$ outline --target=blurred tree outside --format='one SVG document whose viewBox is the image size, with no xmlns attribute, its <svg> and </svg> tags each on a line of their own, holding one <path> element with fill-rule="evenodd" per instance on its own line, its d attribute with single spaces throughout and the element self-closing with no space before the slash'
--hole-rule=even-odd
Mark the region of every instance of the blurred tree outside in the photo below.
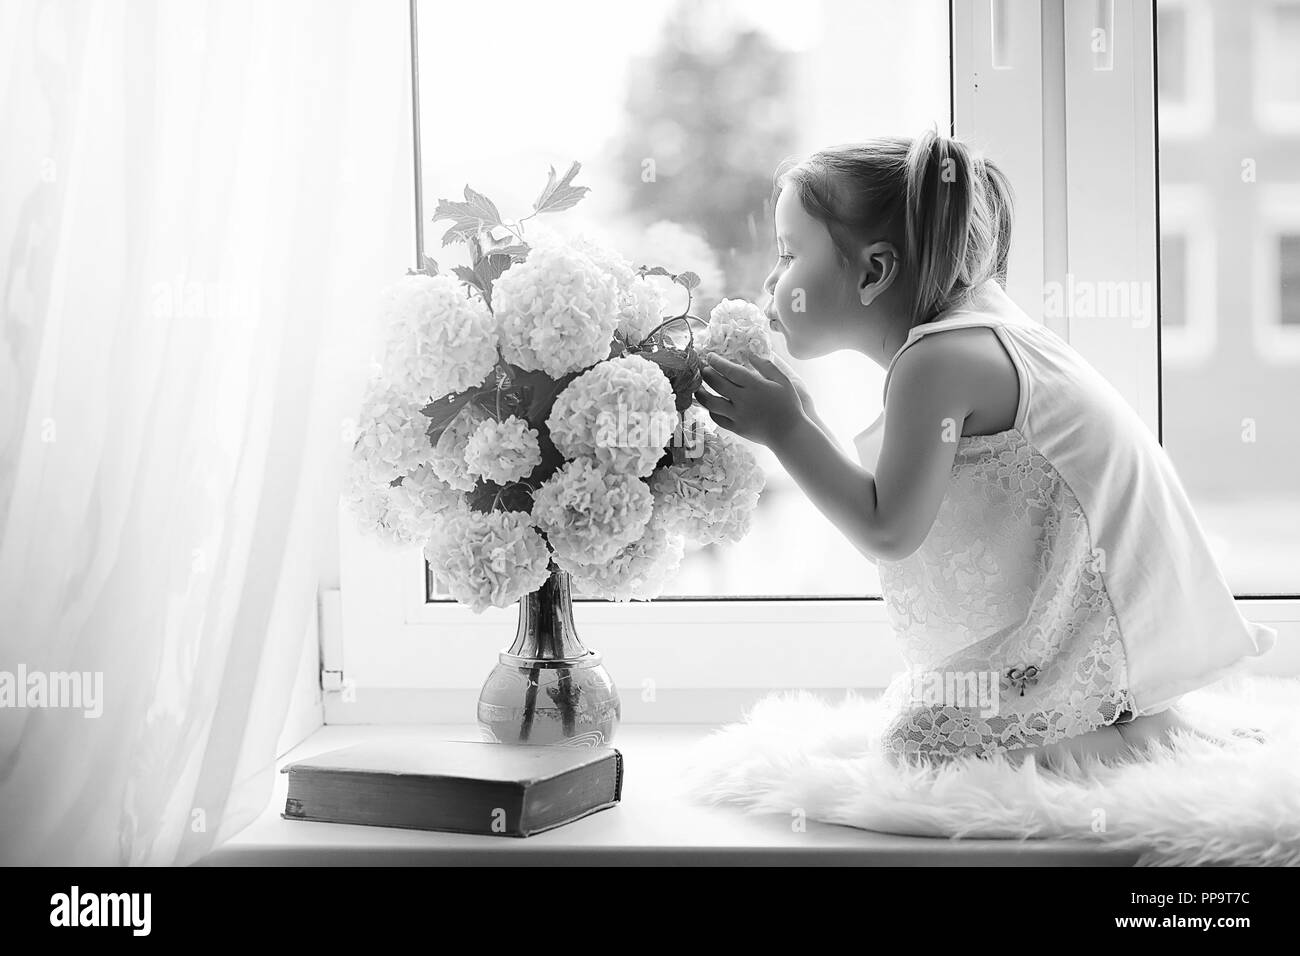
<svg viewBox="0 0 1300 956">
<path fill-rule="evenodd" d="M 623 126 L 616 139 L 614 151 L 627 218 L 637 223 L 646 236 L 629 247 L 671 260 L 645 263 L 674 269 L 697 268 L 686 259 L 688 251 L 721 281 L 703 283 L 691 310 L 704 319 L 723 296 L 763 303 L 762 283 L 775 262 L 771 193 L 773 173 L 779 161 L 791 153 L 798 132 L 794 102 L 795 55 L 776 46 L 766 33 L 749 24 L 734 5 L 714 0 L 682 0 L 667 15 L 652 53 L 629 64 Z M 767 527 L 799 492 L 765 449 L 756 448 L 769 479 L 754 520 Z M 727 561 L 744 563 L 746 559 L 719 546 L 688 547 L 686 565 L 704 569 L 708 579 L 721 574 Z M 710 591 L 726 590 L 716 580 Z M 784 342 L 773 343 L 784 355 Z"/>
<path fill-rule="evenodd" d="M 776 47 L 765 33 L 745 23 L 743 18 L 720 13 L 714 0 L 708 20 L 701 17 L 700 0 L 682 0 L 666 18 L 656 50 L 630 65 L 625 119 L 618 150 L 628 213 L 646 224 L 666 219 L 695 229 L 716 253 L 725 278 L 724 296 L 760 300 L 762 282 L 775 260 L 770 198 L 773 171 L 780 160 L 790 154 L 797 131 L 792 92 L 793 55 Z"/>
</svg>

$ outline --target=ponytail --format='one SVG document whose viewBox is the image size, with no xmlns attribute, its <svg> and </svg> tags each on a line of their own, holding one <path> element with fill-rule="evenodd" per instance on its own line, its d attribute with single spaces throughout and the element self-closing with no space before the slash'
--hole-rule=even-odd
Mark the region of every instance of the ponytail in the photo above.
<svg viewBox="0 0 1300 956">
<path fill-rule="evenodd" d="M 986 183 L 986 195 L 996 223 L 996 235 L 993 277 L 999 284 L 1005 287 L 1011 242 L 1014 202 L 1014 195 L 1009 181 L 1004 173 L 992 160 L 984 159 L 983 164 Z"/>
<path fill-rule="evenodd" d="M 907 262 L 911 264 L 915 292 L 912 325 L 927 322 L 937 314 L 961 304 L 975 288 L 992 278 L 1004 284 L 1010 248 L 1012 212 L 1011 190 L 1005 175 L 992 163 L 972 152 L 963 142 L 941 135 L 933 128 L 915 139 L 908 151 L 904 227 Z"/>
<path fill-rule="evenodd" d="M 915 138 L 887 137 L 823 149 L 800 161 L 782 162 L 774 177 L 773 201 L 785 185 L 794 186 L 806 212 L 826 224 L 842 266 L 854 264 L 862 244 L 889 230 L 902 241 L 904 263 L 916 291 L 911 318 L 913 326 L 932 320 L 938 313 L 961 305 L 977 287 L 992 278 L 1005 285 L 1013 215 L 1012 191 L 1003 171 L 958 140 L 941 135 L 934 128 Z"/>
</svg>

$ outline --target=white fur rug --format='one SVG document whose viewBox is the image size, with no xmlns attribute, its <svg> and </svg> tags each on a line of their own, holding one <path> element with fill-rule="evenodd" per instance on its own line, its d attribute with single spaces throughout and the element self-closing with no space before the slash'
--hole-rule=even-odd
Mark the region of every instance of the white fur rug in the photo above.
<svg viewBox="0 0 1300 956">
<path fill-rule="evenodd" d="M 808 819 L 896 834 L 961 838 L 1051 838 L 1097 842 L 1141 852 L 1138 865 L 1300 865 L 1300 679 L 1241 676 L 1183 696 L 1177 709 L 1199 728 L 1233 739 L 1226 748 L 1189 733 L 1180 733 L 1167 745 L 1154 745 L 1141 760 L 1108 767 L 1094 759 L 1049 772 L 1028 759 L 1016 768 L 1003 758 L 964 758 L 939 767 L 891 766 L 874 739 L 886 718 L 879 700 L 851 694 L 834 704 L 805 691 L 775 692 L 757 703 L 739 722 L 722 727 L 687 751 L 684 792 L 696 802 L 735 805 L 747 812 L 788 814 L 802 807 Z M 1258 728 L 1265 742 L 1231 737 L 1233 728 Z"/>
</svg>

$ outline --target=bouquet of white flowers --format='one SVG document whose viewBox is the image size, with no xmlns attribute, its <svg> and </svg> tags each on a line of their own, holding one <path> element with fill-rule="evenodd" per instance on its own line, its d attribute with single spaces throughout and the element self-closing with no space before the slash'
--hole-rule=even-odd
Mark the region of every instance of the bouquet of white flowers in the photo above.
<svg viewBox="0 0 1300 956">
<path fill-rule="evenodd" d="M 510 605 L 541 586 L 555 570 L 568 572 L 581 591 L 616 601 L 655 598 L 678 569 L 686 538 L 703 543 L 738 540 L 746 533 L 765 479 L 747 442 L 716 427 L 694 400 L 704 351 L 718 351 L 738 359 L 768 353 L 767 324 L 758 308 L 742 300 L 722 300 L 707 325 L 690 311 L 698 276 L 632 264 L 590 237 L 565 239 L 552 232 L 526 240 L 522 223 L 536 215 L 570 208 L 588 191 L 572 182 L 580 167 L 575 162 L 562 178 L 552 168 L 548 183 L 526 219 L 507 223 L 491 200 L 466 185 L 463 202 L 440 200 L 434 220 L 452 220 L 442 244 L 467 243 L 472 263 L 445 275 L 431 259 L 384 293 L 382 309 L 386 338 L 379 371 L 368 387 L 355 444 L 347 494 L 365 524 L 399 542 L 421 544 L 431 567 L 455 599 L 477 610 Z M 686 307 L 680 314 L 664 315 L 671 282 L 686 290 Z"/>
</svg>

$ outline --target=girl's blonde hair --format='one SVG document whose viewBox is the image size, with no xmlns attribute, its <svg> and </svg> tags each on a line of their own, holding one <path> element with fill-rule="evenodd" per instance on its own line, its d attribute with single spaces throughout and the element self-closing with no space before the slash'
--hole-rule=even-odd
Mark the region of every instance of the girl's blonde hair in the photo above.
<svg viewBox="0 0 1300 956">
<path fill-rule="evenodd" d="M 855 260 L 862 244 L 880 238 L 880 230 L 899 230 L 904 237 L 903 264 L 914 281 L 913 326 L 929 321 L 941 312 L 961 305 L 975 288 L 992 278 L 1005 285 L 1012 226 L 1013 200 L 1010 184 L 1000 169 L 964 143 L 932 129 L 917 137 L 887 137 L 822 149 L 801 160 L 787 160 L 776 169 L 772 202 L 787 184 L 794 187 L 805 210 L 827 226 L 843 266 Z"/>
</svg>

